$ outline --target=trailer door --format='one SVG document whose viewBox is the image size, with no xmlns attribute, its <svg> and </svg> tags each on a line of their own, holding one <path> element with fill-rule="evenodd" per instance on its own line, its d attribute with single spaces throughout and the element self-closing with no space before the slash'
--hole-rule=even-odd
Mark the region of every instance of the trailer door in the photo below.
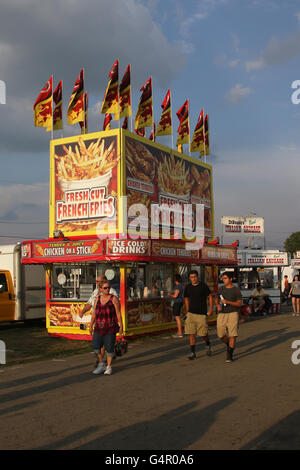
<svg viewBox="0 0 300 470">
<path fill-rule="evenodd" d="M 0 271 L 0 321 L 13 321 L 15 314 L 15 302 L 14 298 L 13 285 L 10 272 L 8 271 Z"/>
</svg>

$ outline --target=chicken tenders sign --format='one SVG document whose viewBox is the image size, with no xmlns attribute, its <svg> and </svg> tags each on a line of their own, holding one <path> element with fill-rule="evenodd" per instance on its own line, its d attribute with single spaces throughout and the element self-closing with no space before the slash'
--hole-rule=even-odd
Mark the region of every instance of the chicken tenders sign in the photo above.
<svg viewBox="0 0 300 470">
<path fill-rule="evenodd" d="M 119 179 L 118 174 L 119 168 L 118 131 L 115 130 L 64 139 L 53 140 L 51 144 L 51 183 L 50 212 L 50 237 L 54 230 L 61 230 L 65 236 L 71 235 L 95 235 L 99 229 L 110 221 L 117 227 L 118 208 L 117 201 Z"/>
</svg>

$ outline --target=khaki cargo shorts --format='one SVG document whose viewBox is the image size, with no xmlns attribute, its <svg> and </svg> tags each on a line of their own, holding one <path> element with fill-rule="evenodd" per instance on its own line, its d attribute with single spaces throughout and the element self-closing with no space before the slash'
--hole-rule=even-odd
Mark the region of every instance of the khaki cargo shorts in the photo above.
<svg viewBox="0 0 300 470">
<path fill-rule="evenodd" d="M 236 337 L 239 335 L 238 334 L 239 312 L 232 312 L 230 313 L 219 313 L 217 317 L 217 333 L 219 338 L 223 338 L 226 334 L 226 329 L 228 332 L 228 336 L 231 337 Z"/>
<path fill-rule="evenodd" d="M 186 317 L 185 326 L 185 334 L 192 334 L 203 337 L 208 335 L 208 328 L 206 315 L 196 314 L 195 314 L 188 312 Z"/>
</svg>

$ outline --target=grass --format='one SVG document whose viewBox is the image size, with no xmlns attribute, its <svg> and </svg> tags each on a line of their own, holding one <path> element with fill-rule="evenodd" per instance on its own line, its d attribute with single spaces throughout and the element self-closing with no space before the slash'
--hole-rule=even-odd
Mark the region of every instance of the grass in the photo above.
<svg viewBox="0 0 300 470">
<path fill-rule="evenodd" d="M 44 322 L 37 322 L 29 326 L 22 323 L 11 325 L 0 325 L 0 340 L 4 341 L 6 346 L 6 366 L 21 364 L 41 360 L 62 358 L 66 356 L 83 353 L 91 351 L 91 345 L 90 341 L 79 341 L 71 340 L 59 337 L 49 337 Z"/>
</svg>

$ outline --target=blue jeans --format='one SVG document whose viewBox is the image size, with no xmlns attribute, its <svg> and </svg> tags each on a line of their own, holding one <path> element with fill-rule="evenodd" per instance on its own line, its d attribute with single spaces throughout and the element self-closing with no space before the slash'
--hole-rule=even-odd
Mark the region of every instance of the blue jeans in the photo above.
<svg viewBox="0 0 300 470">
<path fill-rule="evenodd" d="M 95 331 L 94 330 L 92 342 L 92 346 L 94 350 L 95 353 L 100 354 L 101 349 L 104 344 L 105 348 L 105 349 L 108 356 L 112 356 L 114 355 L 114 351 L 116 338 L 116 334 L 113 334 L 101 335 Z"/>
</svg>

